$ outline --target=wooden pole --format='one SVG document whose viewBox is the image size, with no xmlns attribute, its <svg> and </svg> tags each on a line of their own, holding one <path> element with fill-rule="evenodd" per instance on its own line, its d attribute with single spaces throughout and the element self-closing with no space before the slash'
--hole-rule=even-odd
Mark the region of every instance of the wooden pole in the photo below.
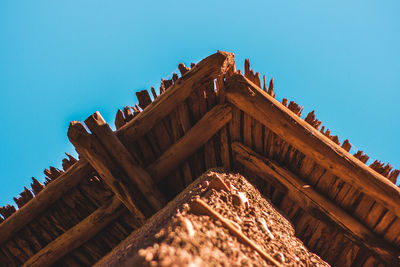
<svg viewBox="0 0 400 267">
<path fill-rule="evenodd" d="M 158 190 L 153 182 L 152 177 L 140 166 L 136 163 L 132 156 L 116 136 L 99 112 L 96 112 L 85 120 L 85 123 L 91 131 L 94 136 L 99 140 L 111 157 L 123 170 L 128 176 L 129 180 L 124 181 L 125 184 L 133 183 L 139 190 L 155 210 L 159 210 L 167 203 L 160 191 Z"/>
<path fill-rule="evenodd" d="M 376 172 L 358 160 L 350 154 L 296 115 L 272 97 L 264 92 L 254 84 L 241 75 L 235 74 L 227 79 L 226 84 L 226 93 L 227 101 L 254 118 L 281 137 L 284 140 L 326 169 L 369 196 L 400 217 L 400 189 L 386 178 Z"/>
<path fill-rule="evenodd" d="M 196 89 L 196 83 L 199 83 L 203 81 L 210 81 L 227 72 L 235 68 L 234 54 L 226 52 L 218 52 L 204 59 L 179 79 L 166 91 L 156 99 L 131 121 L 119 129 L 117 131 L 117 135 L 124 144 L 126 139 L 132 140 L 141 137 L 158 123 L 182 102 Z"/>
<path fill-rule="evenodd" d="M 6 241 L 26 225 L 29 223 L 41 213 L 47 209 L 64 194 L 72 188 L 79 184 L 84 178 L 89 178 L 93 171 L 93 169 L 86 160 L 80 160 L 72 166 L 58 178 L 44 188 L 41 192 L 28 202 L 20 209 L 0 224 L 0 245 Z"/>
<path fill-rule="evenodd" d="M 115 163 L 96 137 L 88 133 L 84 127 L 80 122 L 74 121 L 70 124 L 68 131 L 68 137 L 71 142 L 79 154 L 88 160 L 93 167 L 99 174 L 116 195 L 124 204 L 138 219 L 142 220 L 146 219 L 142 212 L 138 208 L 135 202 L 135 191 L 130 184 L 126 184 L 126 175 Z"/>
<path fill-rule="evenodd" d="M 73 250 L 77 248 L 92 238 L 104 228 L 121 215 L 123 214 L 124 210 L 121 202 L 118 198 L 114 197 L 109 202 L 98 209 L 86 218 L 50 243 L 29 259 L 23 266 L 49 266 L 51 265 Z"/>
<path fill-rule="evenodd" d="M 185 160 L 202 146 L 223 127 L 231 120 L 232 116 L 230 106 L 226 104 L 216 106 L 204 115 L 186 134 L 167 150 L 153 163 L 147 167 L 147 170 L 150 174 L 157 182 L 162 180 L 171 171 L 178 167 Z"/>
<path fill-rule="evenodd" d="M 259 155 L 246 146 L 238 142 L 234 142 L 231 146 L 234 153 L 234 159 L 261 178 L 266 180 L 273 179 L 287 188 L 289 196 L 297 204 L 312 216 L 319 220 L 326 221 L 328 218 L 328 224 L 334 223 L 340 229 L 352 240 L 360 244 L 375 253 L 391 266 L 397 266 L 400 262 L 398 255 L 400 255 L 400 251 L 381 239 L 367 228 L 335 204 L 317 192 L 294 174 L 270 160 Z"/>
</svg>

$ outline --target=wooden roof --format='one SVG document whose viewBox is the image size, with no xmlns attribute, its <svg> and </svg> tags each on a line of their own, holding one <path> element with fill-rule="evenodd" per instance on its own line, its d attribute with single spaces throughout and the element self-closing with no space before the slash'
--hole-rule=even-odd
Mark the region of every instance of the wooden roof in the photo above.
<svg viewBox="0 0 400 267">
<path fill-rule="evenodd" d="M 259 74 L 251 71 L 249 61 L 245 62 L 244 76 L 236 69 L 233 53 L 219 52 L 206 58 L 190 69 L 180 64 L 181 78 L 175 74 L 171 80 L 162 80 L 159 96 L 152 87 L 153 102 L 147 91 L 137 92 L 139 105 L 118 111 L 115 122 L 117 129 L 114 133 L 97 111 L 84 122 L 71 122 L 68 137 L 80 155 L 79 162 L 70 157 L 63 161 L 64 172 L 54 168 L 44 171 L 49 181 L 45 188 L 35 179 L 32 185 L 34 196 L 27 188 L 16 201 L 20 208 L 17 212 L 11 206 L 2 208 L 0 212 L 5 219 L 0 225 L 0 261 L 10 266 L 67 265 L 89 265 L 95 262 L 165 205 L 194 179 L 209 168 L 219 166 L 249 175 L 262 192 L 292 220 L 298 235 L 314 251 L 333 264 L 341 257 L 346 257 L 346 263 L 399 264 L 400 228 L 400 190 L 395 184 L 399 171 L 377 161 L 368 166 L 364 164 L 368 157 L 360 151 L 353 155 L 349 153 L 350 145 L 347 140 L 340 145 L 338 137 L 330 134 L 312 112 L 302 119 L 302 109 L 294 102 L 276 101 L 272 79 L 267 89 L 265 80 L 262 88 Z"/>
</svg>

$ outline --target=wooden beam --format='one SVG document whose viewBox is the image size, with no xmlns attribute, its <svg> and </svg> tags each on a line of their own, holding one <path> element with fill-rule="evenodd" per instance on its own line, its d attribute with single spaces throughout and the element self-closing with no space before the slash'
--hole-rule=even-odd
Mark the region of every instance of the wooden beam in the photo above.
<svg viewBox="0 0 400 267">
<path fill-rule="evenodd" d="M 96 137 L 88 133 L 84 127 L 80 122 L 74 121 L 70 123 L 68 131 L 68 138 L 75 147 L 75 148 L 80 155 L 88 160 L 90 164 L 99 174 L 115 194 L 130 211 L 137 218 L 144 221 L 145 217 L 142 211 L 140 211 L 135 202 L 135 188 L 132 188 L 132 184 L 126 183 L 126 174 L 116 164 L 108 153 L 104 148 Z M 150 211 L 148 215 L 153 214 Z"/>
<path fill-rule="evenodd" d="M 218 105 L 206 113 L 184 136 L 168 149 L 153 163 L 147 167 L 147 170 L 153 178 L 157 181 L 161 180 L 190 156 L 202 146 L 223 127 L 232 119 L 231 107 L 225 103 L 224 105 Z"/>
<path fill-rule="evenodd" d="M 296 201 L 296 203 L 312 216 L 320 220 L 324 220 L 329 219 L 328 223 L 333 223 L 339 227 L 350 239 L 360 244 L 375 253 L 391 266 L 397 266 L 400 262 L 399 256 L 400 251 L 389 244 L 380 238 L 338 206 L 317 192 L 294 174 L 270 160 L 259 155 L 246 146 L 238 142 L 234 142 L 231 146 L 234 153 L 234 159 L 248 169 L 263 179 L 267 180 L 272 178 L 286 187 L 290 198 Z"/>
<path fill-rule="evenodd" d="M 226 52 L 218 52 L 204 59 L 179 79 L 166 91 L 156 99 L 131 121 L 116 131 L 117 135 L 124 144 L 124 139 L 135 139 L 141 137 L 152 128 L 173 110 L 191 94 L 196 88 L 200 84 L 205 81 L 209 81 L 215 79 L 220 75 L 228 72 L 234 70 L 235 67 L 234 54 Z"/>
<path fill-rule="evenodd" d="M 228 101 L 260 122 L 287 142 L 326 169 L 369 196 L 400 217 L 400 189 L 386 178 L 376 172 L 361 162 L 339 146 L 319 132 L 272 97 L 263 91 L 254 84 L 241 75 L 235 74 L 227 79 L 226 84 L 226 96 Z"/>
<path fill-rule="evenodd" d="M 133 183 L 139 190 L 155 210 L 159 210 L 167 203 L 163 195 L 156 187 L 151 176 L 139 165 L 135 161 L 132 156 L 116 136 L 112 130 L 102 117 L 98 111 L 84 121 L 85 123 L 91 131 L 94 136 L 99 140 L 111 157 L 123 170 L 128 176 L 129 180 L 124 181 L 125 184 Z"/>
<path fill-rule="evenodd" d="M 83 179 L 88 178 L 92 175 L 93 169 L 86 160 L 81 160 L 74 164 L 65 172 L 59 177 L 46 186 L 41 192 L 28 202 L 20 209 L 0 224 L 0 244 L 2 244 L 15 234 L 40 214 L 47 209 L 63 195 L 72 188 L 79 184 Z"/>
<path fill-rule="evenodd" d="M 120 200 L 115 197 L 107 203 L 99 208 L 79 223 L 58 237 L 30 258 L 23 266 L 50 266 L 67 254 L 80 246 L 92 238 L 104 228 L 121 215 L 125 210 Z"/>
</svg>

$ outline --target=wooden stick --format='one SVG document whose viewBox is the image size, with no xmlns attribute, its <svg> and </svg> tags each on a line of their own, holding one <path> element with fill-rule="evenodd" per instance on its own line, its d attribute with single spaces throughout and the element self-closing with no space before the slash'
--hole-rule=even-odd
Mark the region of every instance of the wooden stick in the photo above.
<svg viewBox="0 0 400 267">
<path fill-rule="evenodd" d="M 110 187 L 116 195 L 133 214 L 135 216 L 142 221 L 146 218 L 138 208 L 135 202 L 135 188 L 130 184 L 125 181 L 127 181 L 126 174 L 116 165 L 114 161 L 95 136 L 89 134 L 81 123 L 76 121 L 70 123 L 67 136 L 79 154 L 88 160 L 93 167 Z"/>
<path fill-rule="evenodd" d="M 135 185 L 156 211 L 160 209 L 167 203 L 160 191 L 158 190 L 153 182 L 152 178 L 142 167 L 135 163 L 135 161 L 132 156 L 125 147 L 119 140 L 109 126 L 105 121 L 99 112 L 96 112 L 86 119 L 85 123 L 91 131 L 98 139 L 106 149 L 115 162 L 121 167 L 130 179 L 123 182 L 128 183 L 133 182 Z"/>
<path fill-rule="evenodd" d="M 195 124 L 184 136 L 166 151 L 153 163 L 147 167 L 147 170 L 154 179 L 158 182 L 162 180 L 167 174 L 178 166 L 202 146 L 225 125 L 229 122 L 232 117 L 230 105 L 225 104 L 223 105 L 218 105 L 204 115 L 202 119 Z"/>
<path fill-rule="evenodd" d="M 284 140 L 309 157 L 317 163 L 342 179 L 375 199 L 398 216 L 400 216 L 400 189 L 383 176 L 377 173 L 367 166 L 363 164 L 342 148 L 333 142 L 286 108 L 273 98 L 258 88 L 244 77 L 237 74 L 235 74 L 226 80 L 226 93 L 228 101 L 254 118 L 273 131 Z"/>
<path fill-rule="evenodd" d="M 124 210 L 121 201 L 115 197 L 110 201 L 101 207 L 94 212 L 75 226 L 57 238 L 29 259 L 23 266 L 50 266 L 65 255 L 77 248 L 92 238 L 104 228 L 121 215 L 123 214 Z"/>
<path fill-rule="evenodd" d="M 181 76 L 185 75 L 190 69 L 185 66 L 184 63 L 179 63 L 178 68 L 181 74 Z"/>
<path fill-rule="evenodd" d="M 154 100 L 158 97 L 154 88 L 155 87 L 151 87 L 151 90 L 153 97 Z"/>
<path fill-rule="evenodd" d="M 289 197 L 295 200 L 297 204 L 301 206 L 306 211 L 316 218 L 323 221 L 329 218 L 328 225 L 333 223 L 343 230 L 350 239 L 361 244 L 380 256 L 385 262 L 393 264 L 394 263 L 400 264 L 400 259 L 397 257 L 400 252 L 391 245 L 380 238 L 346 212 L 325 197 L 315 191 L 301 179 L 294 174 L 280 166 L 276 163 L 259 155 L 241 143 L 236 142 L 232 144 L 232 149 L 235 153 L 234 159 L 236 160 L 261 178 L 267 177 L 275 180 L 285 186 L 288 190 Z"/>
<path fill-rule="evenodd" d="M 150 96 L 147 90 L 144 90 L 136 92 L 136 94 L 139 104 L 138 104 L 141 109 L 142 107 L 143 111 L 148 105 L 152 103 Z"/>
<path fill-rule="evenodd" d="M 222 165 L 225 169 L 226 170 L 230 170 L 231 168 L 231 164 L 230 149 L 228 135 L 228 126 L 224 127 L 223 127 L 220 132 L 220 137 L 221 155 Z"/>
<path fill-rule="evenodd" d="M 211 80 L 235 67 L 234 56 L 232 53 L 223 52 L 219 52 L 204 59 L 195 66 L 183 76 L 179 80 L 147 107 L 144 111 L 139 114 L 131 121 L 122 127 L 117 131 L 117 135 L 124 144 L 127 139 L 131 142 L 145 134 L 173 110 L 176 108 L 177 104 L 182 102 L 197 88 L 194 85 L 200 81 Z"/>
<path fill-rule="evenodd" d="M 93 171 L 92 167 L 88 164 L 86 160 L 81 160 L 76 163 L 59 177 L 51 183 L 20 209 L 0 224 L 0 244 L 1 244 L 11 237 L 18 231 L 26 225 L 42 212 L 46 210 L 49 206 L 59 199 L 62 195 L 78 184 L 84 179 L 91 175 Z"/>
<path fill-rule="evenodd" d="M 235 226 L 221 215 L 213 209 L 206 203 L 199 198 L 197 198 L 190 204 L 191 211 L 194 213 L 198 213 L 205 214 L 211 217 L 220 221 L 224 227 L 228 228 L 229 231 L 241 242 L 249 246 L 253 249 L 257 251 L 263 259 L 268 261 L 276 266 L 281 266 L 281 264 L 268 254 L 261 249 Z"/>
<path fill-rule="evenodd" d="M 122 127 L 122 126 L 126 124 L 125 119 L 123 113 L 121 109 L 119 109 L 116 114 L 115 121 L 114 123 L 117 130 Z"/>
</svg>

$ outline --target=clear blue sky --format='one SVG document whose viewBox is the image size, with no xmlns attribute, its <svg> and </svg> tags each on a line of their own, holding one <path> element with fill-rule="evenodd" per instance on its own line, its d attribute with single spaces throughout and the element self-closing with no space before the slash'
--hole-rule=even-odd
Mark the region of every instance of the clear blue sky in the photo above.
<svg viewBox="0 0 400 267">
<path fill-rule="evenodd" d="M 315 108 L 318 118 L 343 140 L 347 138 L 358 148 L 365 151 L 373 159 L 379 159 L 400 168 L 400 113 L 399 109 L 400 89 L 400 1 L 394 1 L 214 1 L 116 1 L 0 1 L 0 12 L 0 206 L 12 202 L 12 197 L 18 195 L 34 176 L 43 181 L 43 170 L 50 165 L 60 167 L 64 152 L 74 152 L 67 138 L 67 128 L 71 120 L 83 120 L 98 109 L 112 126 L 117 108 L 135 104 L 135 91 L 159 86 L 160 78 L 170 78 L 180 62 L 196 62 L 219 49 L 236 53 L 237 66 L 242 69 L 244 58 L 249 58 L 254 69 L 269 78 L 274 76 L 278 99 L 286 97 L 304 106 L 305 114 Z"/>
</svg>

